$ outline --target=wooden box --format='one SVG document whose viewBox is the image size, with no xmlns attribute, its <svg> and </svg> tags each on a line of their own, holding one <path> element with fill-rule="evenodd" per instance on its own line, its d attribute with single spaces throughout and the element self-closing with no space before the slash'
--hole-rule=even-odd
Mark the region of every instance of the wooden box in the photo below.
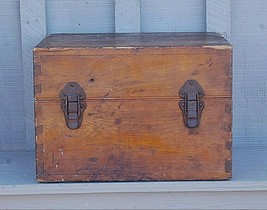
<svg viewBox="0 0 267 210">
<path fill-rule="evenodd" d="M 167 180 L 222 180 L 231 178 L 231 150 L 232 70 L 232 47 L 223 37 L 215 33 L 148 33 L 146 34 L 97 34 L 51 35 L 44 39 L 34 50 L 35 101 L 36 148 L 37 180 L 43 182 L 91 181 L 138 181 Z"/>
</svg>

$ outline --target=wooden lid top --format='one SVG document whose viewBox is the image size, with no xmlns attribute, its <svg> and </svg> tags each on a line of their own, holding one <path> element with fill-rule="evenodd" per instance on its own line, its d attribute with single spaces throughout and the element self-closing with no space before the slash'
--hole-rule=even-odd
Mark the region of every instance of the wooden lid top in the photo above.
<svg viewBox="0 0 267 210">
<path fill-rule="evenodd" d="M 215 46 L 230 45 L 224 37 L 217 33 L 201 33 L 188 33 L 172 32 L 168 33 L 164 32 L 165 33 L 115 33 L 81 34 L 54 34 L 48 36 L 35 47 L 38 48 L 103 48 L 107 47 L 111 48 L 128 47 L 142 48 L 143 47 L 188 47 Z"/>
</svg>

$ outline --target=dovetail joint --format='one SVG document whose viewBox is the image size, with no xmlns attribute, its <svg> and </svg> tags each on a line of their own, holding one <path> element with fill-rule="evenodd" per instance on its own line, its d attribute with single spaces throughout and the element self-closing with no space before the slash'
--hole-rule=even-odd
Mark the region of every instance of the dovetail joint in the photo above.
<svg viewBox="0 0 267 210">
<path fill-rule="evenodd" d="M 231 152 L 232 148 L 232 142 L 230 141 L 226 141 L 225 144 L 225 148 L 226 150 L 230 150 Z"/>
<path fill-rule="evenodd" d="M 43 125 L 38 125 L 36 128 L 36 135 L 44 134 L 43 133 Z"/>
<path fill-rule="evenodd" d="M 34 68 L 34 76 L 38 76 L 41 75 L 41 65 L 35 65 Z"/>
<path fill-rule="evenodd" d="M 44 173 L 44 162 L 38 162 L 36 166 L 37 166 L 37 176 L 42 176 Z"/>
<path fill-rule="evenodd" d="M 36 86 L 35 84 L 35 94 L 41 94 L 42 92 L 42 85 L 41 84 L 37 84 Z"/>
<path fill-rule="evenodd" d="M 227 173 L 231 173 L 232 171 L 232 161 L 230 160 L 225 160 L 225 172 Z"/>
<path fill-rule="evenodd" d="M 229 114 L 233 113 L 232 112 L 232 106 L 229 104 L 225 104 L 225 112 Z"/>
</svg>

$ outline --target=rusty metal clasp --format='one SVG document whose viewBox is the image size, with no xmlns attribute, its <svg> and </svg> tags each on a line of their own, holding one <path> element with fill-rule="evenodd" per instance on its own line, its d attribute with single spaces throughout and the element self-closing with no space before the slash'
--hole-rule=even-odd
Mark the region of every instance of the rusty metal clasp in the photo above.
<svg viewBox="0 0 267 210">
<path fill-rule="evenodd" d="M 65 117 L 65 121 L 68 128 L 73 130 L 78 128 L 80 127 L 82 123 L 83 113 L 86 108 L 86 102 L 82 100 L 84 100 L 86 96 L 86 95 L 84 91 L 77 82 L 68 82 L 65 86 L 60 92 L 61 103 L 60 106 L 63 112 Z"/>
<path fill-rule="evenodd" d="M 201 115 L 205 105 L 204 101 L 201 99 L 205 94 L 204 90 L 196 80 L 187 80 L 179 92 L 180 97 L 184 99 L 179 102 L 179 105 L 183 113 L 183 117 L 185 125 L 189 128 L 194 128 L 198 126 L 200 122 Z"/>
</svg>

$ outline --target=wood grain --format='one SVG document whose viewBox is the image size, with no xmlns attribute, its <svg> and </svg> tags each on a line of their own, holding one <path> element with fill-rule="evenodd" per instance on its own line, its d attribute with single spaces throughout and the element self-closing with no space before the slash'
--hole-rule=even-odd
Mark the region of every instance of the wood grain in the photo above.
<svg viewBox="0 0 267 210">
<path fill-rule="evenodd" d="M 189 129 L 184 126 L 181 111 L 176 100 L 89 100 L 81 128 L 76 130 L 71 130 L 66 127 L 63 114 L 58 103 L 50 102 L 36 102 L 37 127 L 43 125 L 43 133 L 37 136 L 37 144 L 43 149 L 37 153 L 37 166 L 44 165 L 44 172 L 38 175 L 38 181 L 111 181 L 144 180 L 193 180 L 226 179 L 231 177 L 231 171 L 225 171 L 225 160 L 231 161 L 231 150 L 224 145 L 231 143 L 231 114 L 225 112 L 225 105 L 231 104 L 231 100 L 226 98 L 205 100 L 206 105 L 199 128 Z"/>
<path fill-rule="evenodd" d="M 38 181 L 60 182 L 65 181 L 140 181 L 163 180 L 217 180 L 230 178 L 232 165 L 231 154 L 231 131 L 232 127 L 231 116 L 231 95 L 232 91 L 231 76 L 231 46 L 222 37 L 212 33 L 198 34 L 157 33 L 155 34 L 146 34 L 54 35 L 43 40 L 34 51 L 35 79 L 35 100 L 37 160 L 37 177 Z M 182 112 L 178 105 L 180 98 L 178 92 L 185 82 L 193 78 L 198 81 L 206 93 L 204 97 L 205 106 L 199 128 L 189 129 L 184 125 Z M 85 92 L 87 107 L 84 113 L 81 127 L 75 131 L 67 128 L 64 117 L 60 107 L 59 93 L 67 82 L 78 82 Z"/>
<path fill-rule="evenodd" d="M 221 96 L 230 97 L 231 95 L 231 61 L 231 49 L 176 48 L 174 54 L 168 54 L 168 50 L 162 50 L 160 54 L 153 54 L 158 53 L 159 49 L 149 49 L 146 53 L 136 54 L 133 49 L 129 55 L 121 54 L 108 55 L 100 49 L 94 53 L 102 55 L 80 56 L 69 56 L 57 55 L 57 53 L 53 56 L 41 56 L 35 58 L 35 66 L 42 66 L 40 74 L 39 67 L 35 79 L 36 89 L 38 89 L 36 96 L 37 100 L 43 99 L 48 100 L 49 98 L 58 99 L 60 90 L 64 88 L 65 84 L 70 81 L 75 81 L 79 83 L 85 91 L 88 98 L 126 98 L 149 97 L 178 97 L 178 91 L 188 79 L 196 79 L 204 89 L 207 96 Z M 119 50 L 115 49 L 111 52 L 115 53 Z M 40 84 L 42 90 L 40 93 Z M 80 55 L 78 50 L 77 55 Z"/>
</svg>

